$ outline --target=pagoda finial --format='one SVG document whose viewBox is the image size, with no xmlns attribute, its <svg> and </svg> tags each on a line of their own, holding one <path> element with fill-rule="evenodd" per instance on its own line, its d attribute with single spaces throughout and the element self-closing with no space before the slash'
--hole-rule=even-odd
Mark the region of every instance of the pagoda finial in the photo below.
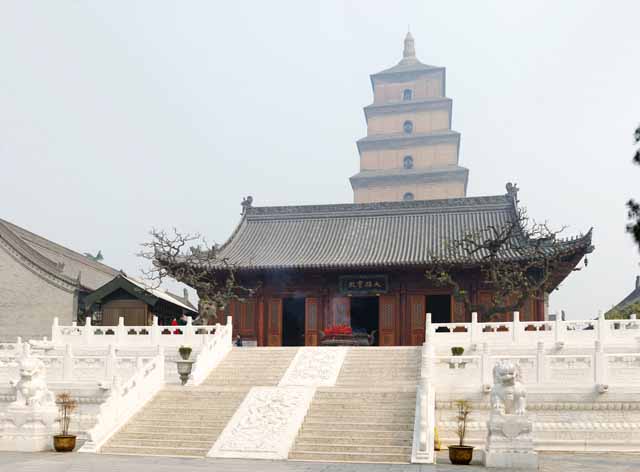
<svg viewBox="0 0 640 472">
<path fill-rule="evenodd" d="M 409 30 L 404 40 L 404 44 L 403 57 L 405 59 L 415 59 L 416 56 L 415 51 L 415 44 L 414 39 Z"/>
</svg>

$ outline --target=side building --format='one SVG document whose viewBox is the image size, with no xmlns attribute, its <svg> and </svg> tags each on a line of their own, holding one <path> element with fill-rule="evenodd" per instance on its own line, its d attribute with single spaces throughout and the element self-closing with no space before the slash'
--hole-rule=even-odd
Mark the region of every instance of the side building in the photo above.
<svg viewBox="0 0 640 472">
<path fill-rule="evenodd" d="M 24 229 L 0 218 L 0 341 L 13 342 L 18 335 L 26 339 L 45 336 L 50 336 L 53 318 L 58 317 L 61 324 L 69 324 L 77 319 L 79 313 L 84 313 L 84 299 L 92 291 L 108 282 L 120 273 L 117 270 Z"/>
<path fill-rule="evenodd" d="M 241 221 L 229 240 L 220 249 L 219 255 L 235 267 L 239 282 L 248 287 L 259 287 L 256 296 L 243 302 L 232 302 L 228 312 L 234 319 L 234 333 L 257 341 L 258 345 L 279 346 L 318 345 L 321 330 L 339 324 L 349 324 L 354 329 L 374 334 L 378 345 L 419 345 L 424 341 L 425 313 L 430 312 L 437 323 L 470 321 L 472 315 L 452 296 L 451 289 L 435 286 L 424 275 L 434 258 L 459 264 L 463 287 L 476 303 L 491 295 L 491 288 L 483 284 L 479 268 L 483 255 L 479 253 L 468 259 L 463 252 L 454 254 L 447 243 L 486 228 L 488 224 L 505 225 L 517 221 L 517 196 L 513 191 L 503 195 L 404 202 L 388 202 L 307 206 L 245 207 Z M 563 251 L 563 270 L 553 276 L 556 287 L 591 249 L 591 232 L 583 236 L 556 242 Z M 546 293 L 528 301 L 521 311 L 521 320 L 544 320 Z M 515 248 L 505 257 L 518 259 L 522 253 Z M 529 241 L 520 241 L 522 249 Z"/>
</svg>

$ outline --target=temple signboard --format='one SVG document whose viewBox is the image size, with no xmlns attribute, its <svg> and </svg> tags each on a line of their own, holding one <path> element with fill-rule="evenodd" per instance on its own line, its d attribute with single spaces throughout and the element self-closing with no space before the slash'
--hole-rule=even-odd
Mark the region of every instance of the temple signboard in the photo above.
<svg viewBox="0 0 640 472">
<path fill-rule="evenodd" d="M 339 289 L 342 294 L 349 295 L 375 295 L 388 292 L 388 275 L 346 275 L 339 278 Z"/>
</svg>

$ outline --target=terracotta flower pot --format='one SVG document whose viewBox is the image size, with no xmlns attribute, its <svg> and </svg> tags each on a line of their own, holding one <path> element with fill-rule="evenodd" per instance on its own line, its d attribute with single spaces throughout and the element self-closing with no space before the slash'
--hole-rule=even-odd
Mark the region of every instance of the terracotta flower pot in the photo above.
<svg viewBox="0 0 640 472">
<path fill-rule="evenodd" d="M 449 452 L 449 457 L 452 464 L 462 465 L 466 465 L 470 463 L 472 459 L 474 446 L 458 446 L 448 446 Z"/>
<path fill-rule="evenodd" d="M 54 435 L 53 440 L 54 438 L 54 447 L 55 451 L 60 452 L 70 452 L 74 450 L 76 445 L 76 435 Z"/>
</svg>

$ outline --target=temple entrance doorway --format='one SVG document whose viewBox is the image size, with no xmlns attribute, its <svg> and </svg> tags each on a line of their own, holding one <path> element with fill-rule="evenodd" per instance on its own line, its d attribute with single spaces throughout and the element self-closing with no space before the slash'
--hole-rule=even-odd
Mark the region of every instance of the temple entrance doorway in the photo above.
<svg viewBox="0 0 640 472">
<path fill-rule="evenodd" d="M 447 294 L 448 295 L 428 295 L 426 299 L 426 312 L 432 314 L 432 323 L 451 323 L 451 310 L 452 306 L 451 301 L 451 296 Z"/>
<path fill-rule="evenodd" d="M 354 333 L 361 332 L 365 332 L 370 335 L 374 333 L 373 340 L 373 345 L 378 345 L 379 313 L 379 297 L 353 297 L 351 300 L 351 326 Z"/>
<path fill-rule="evenodd" d="M 305 346 L 305 298 L 284 298 L 282 304 L 282 346 Z"/>
</svg>

